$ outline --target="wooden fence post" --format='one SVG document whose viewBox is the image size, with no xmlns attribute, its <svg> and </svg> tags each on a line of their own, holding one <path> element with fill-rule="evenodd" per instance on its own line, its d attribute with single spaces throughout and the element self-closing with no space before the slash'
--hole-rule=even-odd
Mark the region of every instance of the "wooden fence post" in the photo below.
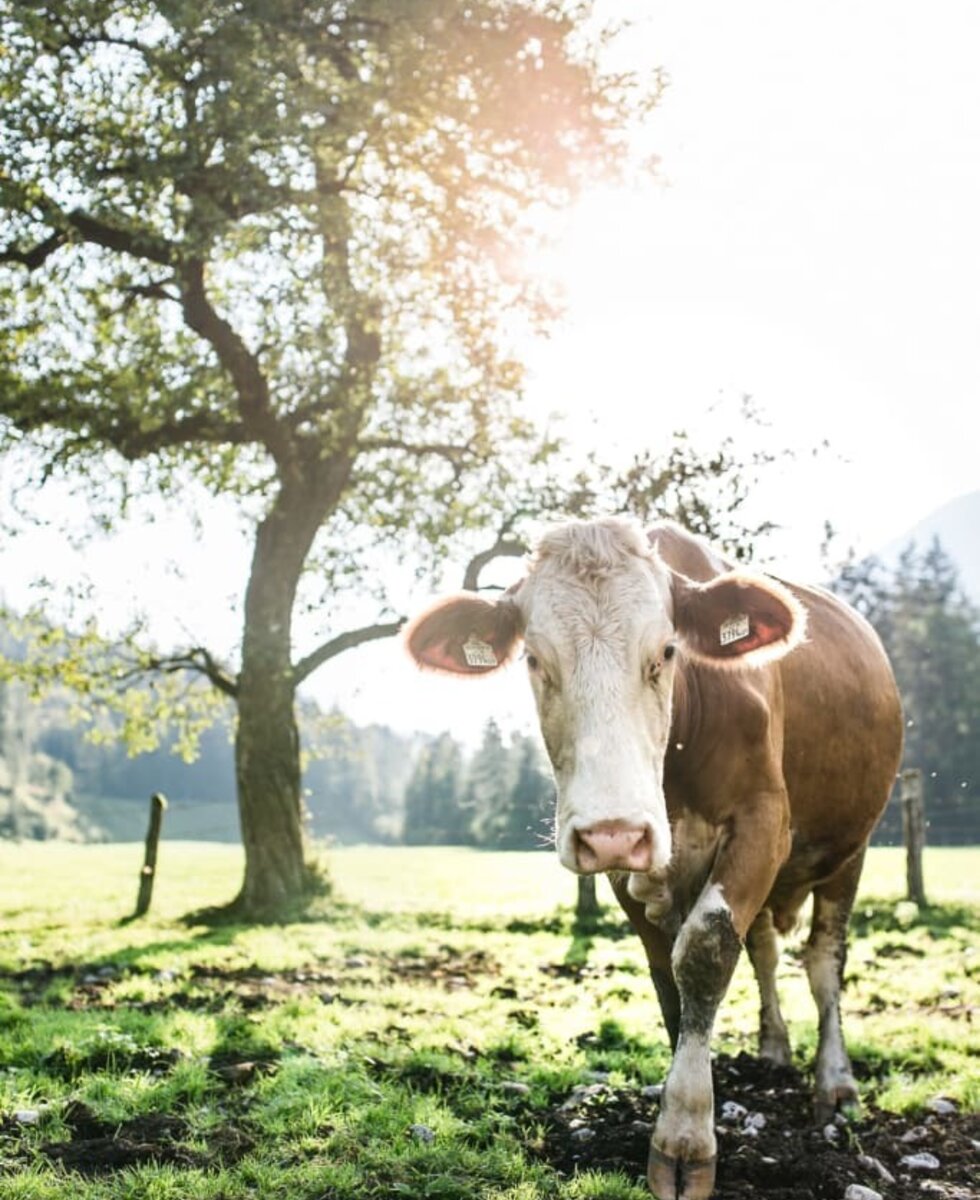
<svg viewBox="0 0 980 1200">
<path fill-rule="evenodd" d="M 923 865 L 922 860 L 925 841 L 925 824 L 922 771 L 918 769 L 906 769 L 901 776 L 901 794 L 903 818 L 903 829 L 906 852 L 907 897 L 921 907 L 928 905 L 924 890 Z"/>
<path fill-rule="evenodd" d="M 150 906 L 155 878 L 158 845 L 161 833 L 163 813 L 167 805 L 166 798 L 160 793 L 155 793 L 151 798 L 150 822 L 146 838 L 144 863 L 140 875 L 138 896 L 134 917 L 144 916 Z"/>
</svg>

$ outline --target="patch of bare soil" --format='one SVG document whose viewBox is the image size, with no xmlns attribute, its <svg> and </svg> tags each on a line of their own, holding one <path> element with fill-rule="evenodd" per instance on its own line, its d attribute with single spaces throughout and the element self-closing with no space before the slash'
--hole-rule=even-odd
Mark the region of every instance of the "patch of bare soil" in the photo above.
<svg viewBox="0 0 980 1200">
<path fill-rule="evenodd" d="M 79 1102 L 71 1102 L 65 1112 L 64 1121 L 71 1134 L 70 1140 L 48 1143 L 41 1147 L 41 1153 L 67 1168 L 88 1176 L 148 1163 L 198 1168 L 218 1167 L 234 1163 L 252 1148 L 253 1141 L 240 1129 L 231 1125 L 209 1132 L 205 1151 L 182 1144 L 191 1137 L 189 1126 L 181 1118 L 159 1114 L 149 1114 L 114 1125 L 99 1120 L 88 1107 Z"/>
<path fill-rule="evenodd" d="M 868 1106 L 857 1121 L 845 1122 L 842 1117 L 822 1128 L 813 1125 L 811 1084 L 797 1071 L 742 1054 L 734 1058 L 721 1054 L 713 1064 L 719 1156 L 715 1200 L 842 1200 L 851 1183 L 870 1188 L 890 1200 L 977 1200 L 976 1180 L 980 1177 L 980 1115 L 954 1111 L 905 1117 Z M 628 1177 L 645 1176 L 649 1140 L 658 1107 L 657 1089 L 616 1089 L 601 1081 L 578 1088 L 548 1112 L 542 1156 L 565 1176 L 587 1169 L 624 1172 Z"/>
</svg>

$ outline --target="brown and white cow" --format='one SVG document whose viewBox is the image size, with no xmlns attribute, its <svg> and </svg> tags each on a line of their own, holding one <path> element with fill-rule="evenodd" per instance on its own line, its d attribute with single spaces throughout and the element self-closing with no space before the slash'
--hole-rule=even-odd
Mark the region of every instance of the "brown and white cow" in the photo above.
<svg viewBox="0 0 980 1200">
<path fill-rule="evenodd" d="M 846 948 L 846 927 L 870 833 L 889 796 L 901 753 L 902 715 L 892 672 L 873 630 L 830 593 L 737 570 L 671 522 L 656 526 L 646 536 L 630 521 L 607 519 L 561 525 L 540 540 L 522 582 L 494 602 L 469 593 L 442 600 L 411 622 L 405 643 L 418 664 L 463 676 L 489 673 L 513 658 L 522 640 L 545 741 L 557 781 L 556 844 L 562 863 L 576 873 L 610 872 L 614 890 L 644 945 L 674 1055 L 652 1139 L 647 1179 L 660 1200 L 704 1200 L 713 1189 L 716 1151 L 709 1045 L 714 1019 L 744 942 L 761 989 L 760 1054 L 787 1063 L 791 1050 L 776 993 L 777 931 L 786 932 L 811 892 L 815 906 L 804 960 L 819 1015 L 815 1102 L 820 1119 L 858 1096 L 841 1032 L 839 998 Z"/>
</svg>

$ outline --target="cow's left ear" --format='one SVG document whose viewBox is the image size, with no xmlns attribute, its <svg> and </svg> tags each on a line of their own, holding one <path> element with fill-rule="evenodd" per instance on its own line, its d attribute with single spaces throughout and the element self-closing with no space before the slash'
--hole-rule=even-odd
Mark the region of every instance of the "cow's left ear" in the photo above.
<svg viewBox="0 0 980 1200">
<path fill-rule="evenodd" d="M 707 583 L 698 583 L 675 573 L 672 582 L 675 627 L 691 657 L 715 667 L 750 668 L 776 660 L 795 648 L 805 638 L 806 610 L 785 586 L 766 576 L 740 571 L 723 574 Z"/>
</svg>

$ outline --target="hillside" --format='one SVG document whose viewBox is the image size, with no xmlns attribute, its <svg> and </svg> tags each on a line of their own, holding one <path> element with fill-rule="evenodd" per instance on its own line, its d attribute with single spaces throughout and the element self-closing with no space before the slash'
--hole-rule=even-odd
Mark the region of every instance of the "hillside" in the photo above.
<svg viewBox="0 0 980 1200">
<path fill-rule="evenodd" d="M 905 533 L 884 547 L 878 556 L 891 565 L 896 562 L 901 551 L 912 541 L 923 550 L 937 537 L 944 549 L 957 566 L 963 590 L 975 604 L 980 604 L 980 489 L 963 495 L 949 502 L 922 519 Z"/>
</svg>

